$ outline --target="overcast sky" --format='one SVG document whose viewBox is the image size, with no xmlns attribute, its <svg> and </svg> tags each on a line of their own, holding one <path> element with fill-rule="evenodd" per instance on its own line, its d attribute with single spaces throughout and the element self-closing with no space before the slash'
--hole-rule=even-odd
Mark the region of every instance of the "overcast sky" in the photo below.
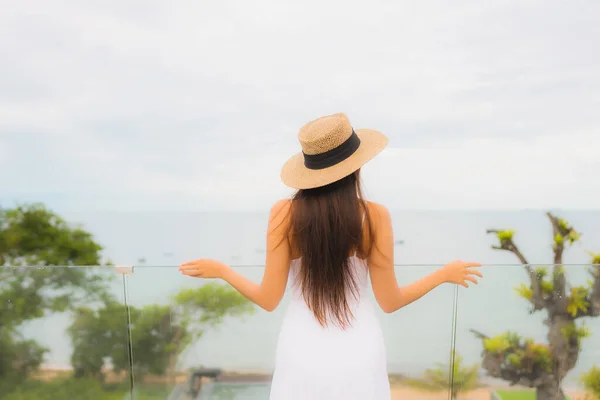
<svg viewBox="0 0 600 400">
<path fill-rule="evenodd" d="M 346 112 L 355 127 L 378 128 L 390 138 L 389 149 L 363 169 L 368 196 L 393 208 L 600 208 L 600 2 L 594 0 L 570 2 L 553 0 L 451 1 L 296 1 L 4 0 L 0 9 L 0 205 L 11 206 L 16 201 L 42 201 L 57 209 L 96 210 L 213 210 L 266 209 L 278 198 L 291 193 L 279 181 L 280 166 L 298 149 L 297 130 L 303 123 L 327 113 Z"/>
</svg>

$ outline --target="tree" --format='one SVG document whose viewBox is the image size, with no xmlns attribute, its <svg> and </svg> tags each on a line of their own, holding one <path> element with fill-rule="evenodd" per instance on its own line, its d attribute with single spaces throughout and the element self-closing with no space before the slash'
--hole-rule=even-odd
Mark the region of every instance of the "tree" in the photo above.
<svg viewBox="0 0 600 400">
<path fill-rule="evenodd" d="M 227 285 L 214 283 L 208 283 L 196 289 L 184 289 L 173 297 L 174 313 L 181 326 L 188 328 L 190 333 L 186 336 L 184 329 L 179 331 L 175 337 L 175 345 L 171 350 L 170 362 L 168 367 L 171 374 L 175 373 L 177 357 L 192 343 L 199 339 L 207 329 L 216 327 L 222 323 L 226 317 L 238 317 L 254 313 L 256 309 L 252 303 L 234 289 Z"/>
<path fill-rule="evenodd" d="M 578 320 L 585 317 L 596 317 L 600 315 L 600 256 L 594 254 L 590 271 L 591 278 L 587 285 L 573 286 L 568 284 L 563 263 L 563 254 L 566 248 L 580 239 L 580 234 L 565 220 L 548 213 L 546 214 L 552 225 L 554 261 L 551 276 L 546 268 L 533 269 L 513 240 L 514 231 L 492 229 L 487 231 L 496 235 L 500 243 L 491 247 L 496 250 L 512 252 L 524 266 L 529 278 L 529 285 L 522 285 L 516 289 L 519 295 L 531 303 L 530 313 L 545 310 L 548 317 L 545 322 L 548 327 L 548 344 L 535 343 L 533 339 L 523 339 L 517 333 L 507 332 L 492 338 L 478 332 L 474 332 L 483 342 L 483 366 L 490 376 L 536 389 L 537 400 L 561 400 L 565 398 L 561 385 L 566 375 L 577 363 L 582 339 L 589 335 L 589 331 Z"/>
<path fill-rule="evenodd" d="M 83 266 L 100 265 L 102 247 L 94 241 L 91 234 L 78 227 L 72 228 L 61 218 L 41 205 L 36 204 L 8 210 L 0 210 L 0 266 L 5 266 L 0 272 L 0 302 L 9 306 L 0 310 L 0 327 L 16 326 L 25 321 L 42 317 L 47 312 L 65 311 L 69 306 L 85 300 L 90 300 L 89 295 L 101 295 L 106 285 L 106 277 L 93 269 L 71 268 L 51 268 L 51 266 Z"/>
<path fill-rule="evenodd" d="M 251 303 L 236 291 L 228 286 L 214 283 L 208 283 L 198 288 L 182 290 L 172 298 L 170 304 L 162 305 L 152 304 L 140 308 L 129 306 L 131 322 L 131 342 L 134 374 L 139 379 L 147 374 L 161 375 L 165 374 L 174 375 L 178 358 L 187 347 L 200 338 L 206 330 L 218 326 L 229 316 L 241 316 L 253 312 L 254 308 Z M 108 299 L 103 307 L 94 310 L 87 307 L 78 307 L 72 324 L 68 330 L 74 349 L 71 361 L 77 377 L 93 377 L 103 379 L 102 370 L 105 365 L 105 361 L 109 361 L 115 372 L 129 370 L 128 336 L 126 329 L 126 309 L 119 303 Z"/>
<path fill-rule="evenodd" d="M 93 269 L 73 268 L 52 268 L 49 266 L 100 265 L 102 247 L 93 240 L 92 235 L 79 227 L 72 227 L 56 214 L 39 204 L 21 206 L 11 209 L 0 209 L 0 305 L 0 349 L 0 381 L 12 383 L 25 378 L 42 363 L 44 354 L 48 351 L 34 341 L 23 339 L 19 333 L 19 328 L 24 322 L 39 318 L 51 313 L 64 311 L 82 302 L 96 298 L 104 292 L 106 278 Z"/>
<path fill-rule="evenodd" d="M 76 378 L 89 377 L 96 378 L 103 382 L 103 370 L 106 358 L 121 360 L 127 360 L 128 346 L 127 324 L 126 315 L 127 311 L 123 304 L 107 296 L 104 300 L 103 306 L 97 309 L 93 309 L 86 306 L 80 306 L 74 311 L 72 323 L 67 330 L 73 346 L 73 351 L 71 357 L 71 363 Z M 114 368 L 118 372 L 129 369 L 128 365 L 121 363 Z M 134 316 L 137 310 L 133 309 Z"/>
<path fill-rule="evenodd" d="M 45 354 L 48 350 L 32 340 L 25 340 L 16 333 L 7 329 L 0 329 L 0 394 L 23 381 L 29 374 L 38 369 L 42 362 Z"/>
<path fill-rule="evenodd" d="M 585 388 L 594 400 L 600 399 L 600 367 L 594 366 L 591 370 L 583 374 L 581 380 Z"/>
</svg>

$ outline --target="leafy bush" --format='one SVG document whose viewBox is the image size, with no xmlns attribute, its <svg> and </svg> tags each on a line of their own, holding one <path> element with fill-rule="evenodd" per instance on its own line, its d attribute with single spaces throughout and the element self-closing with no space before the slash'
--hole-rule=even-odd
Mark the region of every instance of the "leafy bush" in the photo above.
<svg viewBox="0 0 600 400">
<path fill-rule="evenodd" d="M 583 374 L 581 380 L 585 388 L 589 393 L 591 395 L 596 399 L 600 399 L 600 367 L 594 366 L 591 370 Z"/>
</svg>

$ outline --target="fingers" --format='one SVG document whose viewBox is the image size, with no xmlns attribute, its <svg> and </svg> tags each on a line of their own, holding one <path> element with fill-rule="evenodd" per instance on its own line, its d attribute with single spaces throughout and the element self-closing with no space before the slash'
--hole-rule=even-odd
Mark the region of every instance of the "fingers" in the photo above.
<svg viewBox="0 0 600 400">
<path fill-rule="evenodd" d="M 466 270 L 467 274 L 471 275 L 475 275 L 481 278 L 483 278 L 483 276 L 481 272 L 474 270 Z"/>
<path fill-rule="evenodd" d="M 184 268 L 192 267 L 196 265 L 197 265 L 197 261 L 192 261 L 188 262 L 181 264 L 179 268 L 181 269 Z"/>
<path fill-rule="evenodd" d="M 468 268 L 471 267 L 481 267 L 482 265 L 482 264 L 474 262 L 466 262 L 465 261 L 464 266 Z"/>
<path fill-rule="evenodd" d="M 477 280 L 474 278 L 470 276 L 466 276 L 465 279 L 465 281 L 469 281 L 475 284 L 478 284 Z"/>
<path fill-rule="evenodd" d="M 204 272 L 202 267 L 201 260 L 196 260 L 192 261 L 186 262 L 180 265 L 178 269 L 182 275 L 193 277 L 203 277 Z"/>
<path fill-rule="evenodd" d="M 178 269 L 182 274 L 190 276 L 195 276 L 198 272 L 198 268 L 197 261 L 192 261 L 181 264 Z"/>
<path fill-rule="evenodd" d="M 185 270 L 187 271 L 182 271 L 182 275 L 198 277 L 200 277 L 202 276 L 202 272 L 195 270 Z"/>
<path fill-rule="evenodd" d="M 466 288 L 468 288 L 469 287 L 467 283 L 463 282 L 461 283 L 460 284 L 460 285 Z"/>
<path fill-rule="evenodd" d="M 194 260 L 190 261 L 180 264 L 180 268 L 182 267 L 186 267 L 198 265 L 201 262 L 205 260 L 201 259 L 196 259 L 198 260 Z"/>
<path fill-rule="evenodd" d="M 179 268 L 180 272 L 181 270 L 185 270 L 196 269 L 199 265 L 200 260 L 193 260 L 195 261 L 191 261 L 180 264 Z"/>
</svg>

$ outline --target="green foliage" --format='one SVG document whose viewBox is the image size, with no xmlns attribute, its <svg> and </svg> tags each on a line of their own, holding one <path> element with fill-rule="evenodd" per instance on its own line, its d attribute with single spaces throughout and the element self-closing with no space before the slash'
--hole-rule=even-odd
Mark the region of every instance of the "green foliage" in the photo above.
<svg viewBox="0 0 600 400">
<path fill-rule="evenodd" d="M 79 380 L 62 378 L 50 381 L 41 381 L 29 380 L 25 383 L 18 386 L 2 396 L 2 400 L 48 400 L 71 399 L 121 400 L 125 398 L 128 389 L 125 385 L 111 388 L 100 384 L 98 381 L 90 379 L 83 379 Z"/>
<path fill-rule="evenodd" d="M 520 296 L 528 300 L 532 300 L 533 293 L 532 289 L 526 285 L 522 283 L 521 283 L 515 290 Z"/>
<path fill-rule="evenodd" d="M 192 335 L 185 321 L 179 321 L 173 313 L 170 305 L 158 305 L 154 304 L 138 309 L 131 310 L 132 326 L 132 343 L 134 370 L 137 376 L 148 374 L 161 375 L 166 374 L 171 358 L 175 359 L 185 348 L 190 343 L 189 339 Z M 113 363 L 124 369 L 128 366 L 128 352 L 122 352 L 117 355 L 113 355 Z"/>
<path fill-rule="evenodd" d="M 545 267 L 536 267 L 535 270 L 536 276 L 541 279 L 545 278 L 548 274 L 548 269 Z"/>
<path fill-rule="evenodd" d="M 551 369 L 551 355 L 547 345 L 534 343 L 533 339 L 523 339 L 517 334 L 510 331 L 492 338 L 484 339 L 483 344 L 486 351 L 502 358 L 507 366 L 520 369 L 529 372 L 533 372 L 537 370 L 541 370 L 549 372 Z"/>
<path fill-rule="evenodd" d="M 48 381 L 38 380 L 29 380 L 8 392 L 4 392 L 2 400 L 77 400 L 129 400 L 129 386 L 126 382 L 115 384 L 103 384 L 94 379 L 86 379 L 60 378 Z M 133 400 L 166 400 L 172 389 L 171 385 L 163 384 L 143 384 L 137 381 L 135 384 Z"/>
<path fill-rule="evenodd" d="M 450 367 L 446 364 L 438 363 L 435 368 L 426 370 L 422 379 L 408 379 L 404 381 L 405 384 L 418 389 L 432 391 L 438 391 L 447 390 L 450 379 L 449 375 Z M 480 387 L 479 374 L 479 364 L 470 365 L 465 367 L 463 357 L 455 353 L 454 366 L 454 382 L 452 390 L 456 394 L 469 391 Z"/>
<path fill-rule="evenodd" d="M 66 266 L 100 264 L 102 247 L 94 241 L 91 234 L 78 227 L 71 227 L 55 213 L 38 204 L 17 207 L 13 209 L 0 209 L 0 283 L 0 346 L 2 353 L 0 360 L 0 381 L 15 384 L 24 379 L 42 363 L 46 350 L 34 341 L 20 339 L 19 330 L 23 323 L 56 312 L 62 312 L 75 307 L 79 304 L 97 299 L 105 293 L 107 279 L 100 269 L 70 268 Z"/>
<path fill-rule="evenodd" d="M 462 392 L 467 392 L 476 388 L 479 386 L 479 364 L 470 365 L 465 367 L 463 357 L 455 353 L 453 372 L 453 385 L 452 389 L 455 394 Z M 447 388 L 450 379 L 449 374 L 450 366 L 442 364 L 437 364 L 437 367 L 433 369 L 426 369 L 424 376 L 424 380 L 429 383 L 434 387 L 441 389 Z"/>
<path fill-rule="evenodd" d="M 106 360 L 110 361 L 115 372 L 128 371 L 130 366 L 128 343 L 127 320 L 127 310 L 122 304 L 112 300 L 108 300 L 103 307 L 95 310 L 85 307 L 79 308 L 76 312 L 73 322 L 67 330 L 73 344 L 73 351 L 71 362 L 77 377 L 93 377 L 102 379 L 102 370 Z M 175 323 L 171 316 L 171 308 L 167 305 L 150 305 L 142 308 L 129 307 L 129 313 L 131 320 L 131 343 L 134 359 L 134 368 L 136 375 L 151 374 L 164 374 L 171 354 L 177 348 L 173 348 L 188 334 L 185 326 Z"/>
<path fill-rule="evenodd" d="M 575 242 L 579 240 L 581 238 L 581 234 L 580 234 L 574 230 L 571 230 L 567 236 L 567 239 L 571 245 Z"/>
<path fill-rule="evenodd" d="M 66 265 L 97 265 L 101 263 L 100 254 L 102 247 L 94 241 L 91 234 L 78 227 L 72 228 L 60 217 L 40 204 L 33 204 L 18 207 L 14 209 L 0 211 L 0 265 L 25 266 Z"/>
<path fill-rule="evenodd" d="M 129 365 L 117 362 L 127 358 L 128 348 L 126 309 L 123 304 L 111 299 L 107 298 L 103 307 L 95 310 L 88 307 L 80 307 L 75 310 L 73 321 L 67 330 L 73 346 L 73 352 L 71 356 L 71 363 L 76 377 L 88 377 L 103 378 L 102 369 L 104 365 L 105 358 L 109 358 L 114 363 L 114 368 L 117 372 L 128 368 Z"/>
<path fill-rule="evenodd" d="M 594 366 L 591 370 L 581 376 L 581 381 L 585 389 L 596 399 L 600 399 L 600 367 Z"/>
<path fill-rule="evenodd" d="M 565 219 L 559 218 L 558 221 L 558 225 L 560 230 L 563 231 L 567 231 L 571 228 L 570 227 L 568 223 Z"/>
<path fill-rule="evenodd" d="M 540 283 L 541 288 L 542 290 L 542 294 L 546 297 L 547 297 L 553 294 L 554 290 L 554 284 L 550 281 L 546 280 L 542 280 Z"/>
<path fill-rule="evenodd" d="M 176 337 L 171 348 L 166 349 L 177 355 L 184 351 L 189 345 L 200 338 L 207 328 L 215 328 L 224 322 L 226 317 L 239 317 L 252 314 L 256 311 L 254 305 L 238 292 L 228 285 L 215 282 L 206 282 L 202 286 L 192 289 L 183 289 L 172 298 L 171 315 L 181 325 L 180 335 Z"/>
<path fill-rule="evenodd" d="M 567 341 L 573 340 L 571 339 L 576 340 L 579 345 L 581 340 L 590 336 L 592 332 L 583 324 L 579 327 L 573 322 L 561 329 L 561 332 Z"/>
<path fill-rule="evenodd" d="M 592 279 L 588 281 L 588 285 L 591 289 L 595 283 L 596 282 L 600 280 L 600 253 L 595 253 L 588 251 L 587 252 L 591 257 L 591 262 L 592 266 L 588 270 L 590 275 Z"/>
<path fill-rule="evenodd" d="M 0 210 L 0 265 L 22 266 L 20 268 L 6 267 L 0 270 L 0 303 L 9 305 L 0 310 L 0 326 L 17 326 L 25 321 L 42 317 L 47 312 L 59 312 L 64 311 L 77 302 L 90 300 L 89 294 L 100 295 L 106 286 L 106 276 L 99 269 L 67 268 L 54 268 L 50 266 L 91 265 L 99 265 L 101 246 L 94 242 L 90 234 L 78 228 L 72 229 L 61 218 L 39 205 L 17 207 L 12 210 Z"/>
<path fill-rule="evenodd" d="M 251 303 L 231 287 L 216 283 L 208 283 L 198 288 L 181 290 L 173 299 L 173 304 L 161 305 L 148 305 L 140 308 L 129 306 L 129 313 L 131 320 L 131 344 L 133 355 L 133 366 L 136 376 L 140 377 L 146 374 L 163 375 L 173 368 L 178 356 L 191 344 L 201 336 L 207 328 L 215 327 L 222 323 L 227 316 L 240 316 L 255 311 Z M 112 300 L 107 300 L 103 307 L 95 310 L 86 307 L 78 308 L 72 324 L 68 330 L 74 349 L 71 361 L 77 376 L 95 377 L 102 379 L 102 369 L 106 360 L 110 361 L 116 372 L 129 369 L 128 337 L 126 329 L 127 311 L 123 305 Z"/>
<path fill-rule="evenodd" d="M 546 279 L 547 273 L 547 269 L 541 267 L 536 269 L 536 274 L 540 280 L 540 285 L 543 297 L 546 298 L 550 297 L 554 291 L 554 286 L 551 280 Z M 521 283 L 515 290 L 520 296 L 530 301 L 532 299 L 533 293 L 531 287 Z"/>
<path fill-rule="evenodd" d="M 501 230 L 496 233 L 497 238 L 499 239 L 501 243 L 512 240 L 513 237 L 515 232 L 514 230 Z"/>
<path fill-rule="evenodd" d="M 554 241 L 556 245 L 562 245 L 564 242 L 564 237 L 558 233 L 557 233 L 554 238 Z"/>
<path fill-rule="evenodd" d="M 596 265 L 600 265 L 600 253 L 594 253 L 589 251 L 585 251 L 591 256 L 591 264 Z"/>
<path fill-rule="evenodd" d="M 247 299 L 234 290 L 229 286 L 213 282 L 209 282 L 199 288 L 183 290 L 173 297 L 173 301 L 181 314 L 187 321 L 198 326 L 215 326 L 221 323 L 226 316 L 240 316 L 254 312 L 255 308 Z"/>
<path fill-rule="evenodd" d="M 496 390 L 498 397 L 502 400 L 536 400 L 536 392 L 532 390 Z M 567 400 L 569 399 L 564 399 Z"/>
<path fill-rule="evenodd" d="M 507 351 L 508 349 L 519 346 L 520 340 L 521 340 L 519 335 L 510 331 L 492 338 L 488 338 L 484 339 L 483 344 L 485 350 L 491 353 L 501 354 Z"/>
<path fill-rule="evenodd" d="M 562 219 L 558 219 L 558 228 L 561 233 L 560 237 L 561 235 L 560 243 L 564 243 L 564 240 L 568 241 L 571 245 L 580 239 L 581 235 L 573 229 L 573 228 L 566 220 Z"/>
<path fill-rule="evenodd" d="M 569 314 L 574 317 L 580 312 L 584 313 L 587 312 L 590 305 L 588 299 L 590 292 L 589 288 L 581 286 L 571 288 L 571 292 L 568 298 L 568 304 L 566 309 Z"/>
<path fill-rule="evenodd" d="M 20 337 L 17 333 L 8 331 L 8 329 L 0 329 L 0 350 L 1 348 L 0 361 L 0 380 L 10 381 L 14 384 L 20 382 L 32 372 L 38 369 L 43 361 L 43 357 L 49 350 L 41 346 L 33 340 L 26 340 Z"/>
</svg>

